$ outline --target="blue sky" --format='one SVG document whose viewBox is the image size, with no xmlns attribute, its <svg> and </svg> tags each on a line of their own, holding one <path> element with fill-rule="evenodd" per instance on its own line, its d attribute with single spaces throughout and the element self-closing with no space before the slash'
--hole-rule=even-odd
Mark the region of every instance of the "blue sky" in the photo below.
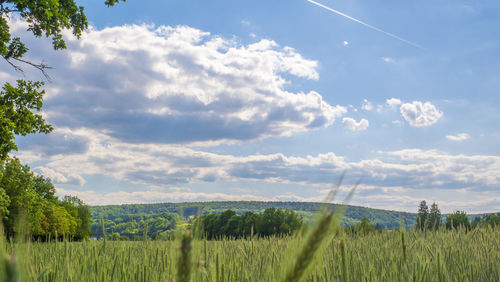
<svg viewBox="0 0 500 282">
<path fill-rule="evenodd" d="M 147 1 L 129 1 L 107 9 L 101 0 L 83 2 L 91 27 L 79 41 L 67 35 L 68 50 L 54 52 L 46 39 L 35 39 L 25 32 L 25 23 L 12 18 L 13 30 L 29 43 L 31 59 L 44 61 L 56 68 L 50 72 L 43 114 L 56 127 L 52 134 L 18 137 L 19 150 L 16 154 L 37 172 L 51 177 L 60 194 L 74 194 L 91 204 L 103 204 L 227 200 L 274 200 L 321 201 L 343 172 L 346 174 L 338 202 L 356 181 L 362 180 L 351 204 L 378 208 L 415 211 L 420 200 L 436 201 L 444 213 L 459 209 L 469 212 L 500 211 L 499 103 L 500 57 L 499 3 L 495 1 L 317 1 L 327 6 L 423 47 L 418 48 L 305 1 Z M 12 81 L 20 76 L 3 63 L 0 68 L 1 80 Z M 27 79 L 43 79 L 39 73 L 27 71 Z"/>
</svg>

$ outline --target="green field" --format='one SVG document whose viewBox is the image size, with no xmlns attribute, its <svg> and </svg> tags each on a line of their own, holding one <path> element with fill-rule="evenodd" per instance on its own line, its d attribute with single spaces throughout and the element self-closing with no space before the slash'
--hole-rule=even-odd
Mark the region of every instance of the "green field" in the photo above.
<svg viewBox="0 0 500 282">
<path fill-rule="evenodd" d="M 312 256 L 312 261 L 301 281 L 500 281 L 500 229 L 478 228 L 468 232 L 440 230 L 436 232 L 392 231 L 377 232 L 362 236 L 347 235 L 340 228 L 332 228 Z M 181 256 L 180 240 L 166 241 L 122 242 L 110 241 L 31 243 L 2 243 L 3 252 L 14 253 L 14 259 L 8 255 L 2 265 L 3 277 L 8 277 L 6 271 L 19 276 L 21 281 L 179 281 L 176 277 L 180 269 L 179 260 Z M 185 258 L 189 263 L 191 281 L 283 281 L 294 265 L 304 246 L 311 242 L 305 234 L 296 236 L 210 241 L 199 239 L 193 240 L 191 252 Z"/>
</svg>

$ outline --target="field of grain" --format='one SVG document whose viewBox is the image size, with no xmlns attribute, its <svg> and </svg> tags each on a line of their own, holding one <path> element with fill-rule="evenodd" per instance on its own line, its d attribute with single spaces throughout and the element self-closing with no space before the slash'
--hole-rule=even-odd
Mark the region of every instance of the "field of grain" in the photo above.
<svg viewBox="0 0 500 282">
<path fill-rule="evenodd" d="M 302 266 L 305 272 L 299 281 L 500 281 L 500 231 L 484 228 L 467 232 L 442 230 L 435 232 L 399 231 L 376 233 L 355 237 L 349 236 L 338 230 L 329 232 L 314 251 L 308 267 L 298 265 L 297 260 L 311 242 L 308 236 L 297 236 L 211 241 L 196 239 L 181 248 L 181 240 L 165 241 L 121 242 L 109 241 L 33 243 L 2 243 L 5 260 L 2 266 L 3 276 L 15 281 L 176 281 L 182 280 L 199 281 L 286 281 L 294 281 L 292 273 Z"/>
</svg>

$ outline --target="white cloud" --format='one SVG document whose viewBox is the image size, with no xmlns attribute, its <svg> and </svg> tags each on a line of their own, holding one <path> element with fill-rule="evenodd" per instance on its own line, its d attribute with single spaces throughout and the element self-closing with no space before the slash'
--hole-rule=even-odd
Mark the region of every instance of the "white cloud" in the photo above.
<svg viewBox="0 0 500 282">
<path fill-rule="evenodd" d="M 418 127 L 424 127 L 432 125 L 436 123 L 443 115 L 443 113 L 437 109 L 434 105 L 429 102 L 423 103 L 419 101 L 413 101 L 415 102 L 402 104 L 400 108 L 400 111 L 403 117 L 411 126 Z"/>
<path fill-rule="evenodd" d="M 361 107 L 363 110 L 370 111 L 373 109 L 373 106 L 371 102 L 366 99 L 364 99 Z"/>
<path fill-rule="evenodd" d="M 33 56 L 43 58 L 55 68 L 51 73 L 54 80 L 50 88 L 58 90 L 47 96 L 45 109 L 50 122 L 58 127 L 77 128 L 89 128 L 129 142 L 210 145 L 261 139 L 274 136 L 286 136 L 296 133 L 329 126 L 347 111 L 344 107 L 331 105 L 323 100 L 322 96 L 315 91 L 293 92 L 285 90 L 285 86 L 293 83 L 293 79 L 318 80 L 317 61 L 304 58 L 293 48 L 280 46 L 272 40 L 264 39 L 250 45 L 240 45 L 237 40 L 227 39 L 187 26 L 123 25 L 100 30 L 92 28 L 85 32 L 80 40 L 69 38 L 67 42 L 68 50 L 56 53 L 44 45 L 51 46 L 42 39 L 34 39 L 26 33 L 22 35 L 26 40 Z M 67 73 L 78 73 L 74 76 L 67 76 Z"/>
<path fill-rule="evenodd" d="M 460 133 L 456 135 L 447 135 L 446 137 L 447 139 L 452 141 L 459 142 L 464 141 L 470 139 L 470 135 L 466 133 Z"/>
<path fill-rule="evenodd" d="M 281 154 L 235 156 L 235 155 L 209 153 L 177 145 L 143 144 L 135 144 L 125 143 L 95 131 L 76 131 L 75 135 L 87 134 L 86 138 L 90 140 L 87 151 L 76 154 L 63 154 L 40 157 L 45 163 L 43 167 L 50 169 L 50 173 L 63 182 L 68 176 L 85 178 L 89 175 L 104 175 L 131 183 L 159 187 L 185 187 L 189 184 L 223 181 L 229 182 L 251 180 L 272 183 L 290 183 L 327 185 L 335 182 L 339 175 L 346 170 L 351 177 L 362 177 L 365 184 L 388 187 L 395 186 L 455 189 L 464 187 L 479 188 L 497 187 L 500 183 L 500 156 L 450 155 L 436 151 L 425 151 L 416 149 L 391 152 L 380 152 L 378 157 L 351 162 L 333 153 L 320 154 L 315 156 L 294 157 Z M 24 161 L 25 153 L 33 161 L 36 154 L 25 148 L 18 156 Z"/>
<path fill-rule="evenodd" d="M 400 99 L 396 98 L 386 99 L 386 104 L 392 108 L 394 108 L 403 103 L 402 102 Z"/>
<path fill-rule="evenodd" d="M 34 171 L 38 171 L 43 176 L 51 179 L 53 183 L 58 184 L 75 184 L 81 186 L 85 185 L 85 181 L 80 175 L 76 174 L 70 174 L 66 176 L 50 168 L 44 167 L 39 166 L 34 169 Z"/>
<path fill-rule="evenodd" d="M 382 60 L 387 63 L 393 63 L 394 61 L 394 59 L 390 57 L 382 57 Z"/>
<path fill-rule="evenodd" d="M 346 117 L 342 119 L 342 123 L 344 127 L 345 128 L 351 131 L 362 131 L 366 130 L 369 126 L 369 121 L 363 118 L 359 122 L 355 122 L 357 121 L 353 119 L 348 117 Z"/>
</svg>

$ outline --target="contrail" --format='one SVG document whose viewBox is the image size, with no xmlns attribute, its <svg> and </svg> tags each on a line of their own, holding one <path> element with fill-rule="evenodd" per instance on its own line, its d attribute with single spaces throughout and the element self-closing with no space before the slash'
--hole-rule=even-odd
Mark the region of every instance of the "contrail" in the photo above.
<svg viewBox="0 0 500 282">
<path fill-rule="evenodd" d="M 374 26 L 368 24 L 341 12 L 314 1 L 312 0 L 306 0 L 309 2 L 325 9 L 356 22 L 361 24 L 371 29 L 378 31 L 396 39 L 406 43 L 414 47 L 421 49 L 426 49 L 419 45 L 404 39 L 398 36 L 380 29 Z"/>
</svg>

